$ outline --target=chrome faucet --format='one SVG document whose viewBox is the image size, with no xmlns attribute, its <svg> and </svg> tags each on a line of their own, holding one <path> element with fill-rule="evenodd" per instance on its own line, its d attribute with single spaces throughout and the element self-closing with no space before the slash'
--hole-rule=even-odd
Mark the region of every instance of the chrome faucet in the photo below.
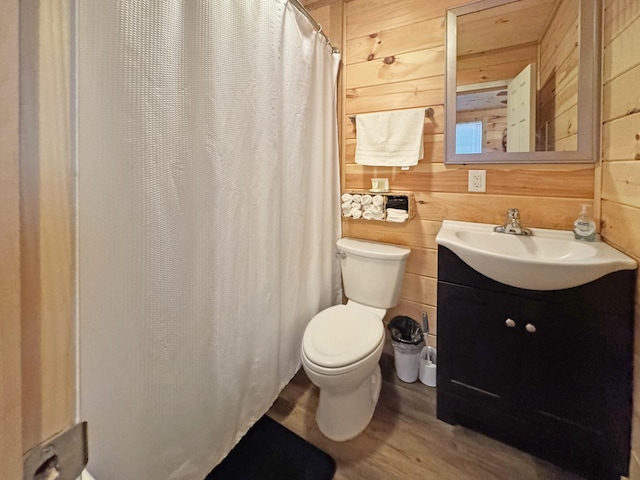
<svg viewBox="0 0 640 480">
<path fill-rule="evenodd" d="M 494 227 L 494 232 L 511 234 L 518 235 L 533 235 L 530 229 L 521 227 L 519 210 L 516 208 L 510 208 L 507 212 L 505 220 L 504 225 Z"/>
</svg>

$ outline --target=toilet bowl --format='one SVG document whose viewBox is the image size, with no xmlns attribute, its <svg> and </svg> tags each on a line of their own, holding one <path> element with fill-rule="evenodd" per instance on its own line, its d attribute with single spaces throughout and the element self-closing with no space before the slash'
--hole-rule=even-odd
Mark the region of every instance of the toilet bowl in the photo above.
<svg viewBox="0 0 640 480">
<path fill-rule="evenodd" d="M 381 390 L 381 376 L 379 362 L 384 344 L 385 333 L 382 320 L 387 309 L 398 304 L 406 259 L 411 251 L 407 248 L 393 245 L 346 238 L 337 241 L 337 247 L 340 252 L 343 282 L 346 296 L 349 300 L 346 305 L 335 305 L 320 312 L 311 319 L 304 332 L 301 350 L 301 361 L 307 376 L 320 390 L 318 407 L 316 413 L 316 422 L 322 434 L 333 441 L 346 441 L 359 435 L 371 421 Z"/>
<path fill-rule="evenodd" d="M 381 388 L 381 376 L 379 362 L 384 344 L 384 330 L 381 317 L 372 312 L 346 305 L 337 305 L 323 311 L 310 322 L 301 350 L 302 364 L 309 379 L 320 388 L 320 397 L 316 415 L 316 422 L 321 432 L 328 438 L 335 441 L 344 441 L 354 438 L 364 430 L 372 418 Z M 341 325 L 348 317 L 351 321 Z"/>
</svg>

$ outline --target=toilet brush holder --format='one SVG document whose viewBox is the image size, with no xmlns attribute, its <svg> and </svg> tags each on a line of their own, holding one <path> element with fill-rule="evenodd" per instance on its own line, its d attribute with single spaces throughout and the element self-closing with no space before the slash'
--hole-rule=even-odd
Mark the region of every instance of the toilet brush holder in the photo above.
<svg viewBox="0 0 640 480">
<path fill-rule="evenodd" d="M 420 353 L 419 374 L 418 375 L 420 382 L 428 386 L 434 387 L 436 386 L 437 350 L 428 346 L 424 346 Z"/>
</svg>

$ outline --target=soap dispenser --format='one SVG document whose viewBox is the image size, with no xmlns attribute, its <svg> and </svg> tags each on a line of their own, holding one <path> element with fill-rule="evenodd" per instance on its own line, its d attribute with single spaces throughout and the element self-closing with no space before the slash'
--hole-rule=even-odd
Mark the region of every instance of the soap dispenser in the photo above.
<svg viewBox="0 0 640 480">
<path fill-rule="evenodd" d="M 583 204 L 579 216 L 574 223 L 574 237 L 579 240 L 592 242 L 596 237 L 596 226 L 594 221 L 591 217 L 588 212 L 589 205 Z"/>
</svg>

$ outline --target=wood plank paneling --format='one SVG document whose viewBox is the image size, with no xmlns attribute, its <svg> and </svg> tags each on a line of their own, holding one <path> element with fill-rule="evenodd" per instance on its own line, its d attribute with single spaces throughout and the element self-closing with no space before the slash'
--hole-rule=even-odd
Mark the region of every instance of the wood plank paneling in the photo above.
<svg viewBox="0 0 640 480">
<path fill-rule="evenodd" d="M 9 479 L 22 478 L 22 401 L 20 275 L 19 158 L 19 0 L 10 0 L 0 3 L 0 57 L 2 64 L 0 72 L 0 143 L 2 150 L 0 157 L 0 241 L 1 260 L 0 279 L 0 450 L 3 456 L 0 465 L 0 478 Z"/>
<path fill-rule="evenodd" d="M 572 199 L 557 197 L 544 197 L 515 195 L 511 196 L 501 195 L 486 195 L 467 193 L 445 193 L 429 192 L 416 194 L 417 216 L 422 220 L 441 221 L 446 219 L 495 224 L 501 224 L 508 208 L 516 207 L 520 209 L 522 221 L 524 226 L 565 230 L 571 229 L 576 216 L 580 209 L 580 204 L 593 204 L 593 199 L 589 197 Z"/>
<path fill-rule="evenodd" d="M 637 47 L 640 43 L 640 17 L 638 17 L 609 44 L 604 46 L 603 55 L 603 69 L 602 78 L 605 83 L 627 71 L 637 65 L 638 56 Z"/>
<path fill-rule="evenodd" d="M 579 6 L 580 2 L 577 0 L 562 0 L 559 5 L 540 42 L 540 65 L 541 73 L 552 69 L 554 65 L 559 65 L 562 61 L 570 55 L 571 51 L 575 49 L 578 44 L 579 38 L 579 27 L 577 22 L 579 17 Z M 543 80 L 547 76 L 542 76 Z"/>
<path fill-rule="evenodd" d="M 457 59 L 456 80 L 457 85 L 466 85 L 505 80 L 514 78 L 517 74 L 529 64 L 537 61 L 538 49 L 537 44 L 526 44 L 477 54 L 461 56 Z"/>
<path fill-rule="evenodd" d="M 443 74 L 431 77 L 408 81 L 397 82 L 370 87 L 364 87 L 360 86 L 346 89 L 346 114 L 353 114 L 390 110 L 396 109 L 399 104 L 404 108 L 411 108 L 423 106 L 443 106 L 445 80 Z"/>
<path fill-rule="evenodd" d="M 365 87 L 418 79 L 427 77 L 440 76 L 444 74 L 444 47 L 437 47 L 413 52 L 394 55 L 369 62 L 348 65 L 345 70 L 345 83 L 347 89 Z"/>
<path fill-rule="evenodd" d="M 444 17 L 446 9 L 456 5 L 466 3 L 465 0 L 456 1 L 448 0 L 398 0 L 394 1 L 382 0 L 352 0 L 346 4 L 346 34 L 348 38 L 354 38 L 406 25 L 410 25 L 424 20 Z"/>
<path fill-rule="evenodd" d="M 578 81 L 577 68 L 579 61 L 579 2 L 575 0 L 562 0 L 540 43 L 540 66 L 539 74 L 541 89 L 538 104 L 538 125 L 546 125 L 545 134 L 545 143 L 548 148 L 554 151 L 569 150 L 577 150 L 577 139 L 578 117 L 577 113 L 578 93 Z"/>
<path fill-rule="evenodd" d="M 529 168 L 521 166 L 500 166 L 486 169 L 487 182 L 486 195 L 510 195 L 581 198 L 592 197 L 593 191 L 594 170 L 591 166 L 578 164 L 564 168 Z M 347 185 L 355 189 L 370 189 L 370 178 L 383 176 L 389 178 L 391 188 L 401 191 L 421 191 L 457 193 L 467 191 L 469 166 L 459 165 L 446 165 L 442 163 L 431 163 L 422 161 L 410 170 L 402 170 L 398 168 L 365 166 L 353 163 L 345 165 Z"/>
<path fill-rule="evenodd" d="M 636 113 L 640 113 L 640 95 L 637 91 L 640 84 L 640 67 L 636 67 L 604 85 L 603 90 L 603 106 L 602 115 L 605 122 Z M 636 94 L 629 93 L 636 91 Z"/>
<path fill-rule="evenodd" d="M 347 42 L 346 59 L 349 65 L 379 59 L 383 59 L 388 56 L 442 46 L 444 37 L 444 18 L 435 18 L 401 27 L 377 32 L 351 39 Z"/>
<path fill-rule="evenodd" d="M 632 115 L 628 115 L 603 124 L 602 143 L 603 160 L 607 161 L 618 160 L 626 160 L 633 159 L 640 160 L 640 112 Z"/>
<path fill-rule="evenodd" d="M 617 161 L 615 162 L 605 162 L 602 167 L 602 198 L 617 203 L 640 208 L 640 161 Z"/>
<path fill-rule="evenodd" d="M 347 237 L 351 237 L 398 244 L 413 247 L 429 248 L 433 249 L 437 248 L 435 238 L 441 226 L 441 222 L 433 221 L 413 220 L 403 224 L 395 224 L 391 222 L 355 220 L 343 220 L 343 236 Z"/>
<path fill-rule="evenodd" d="M 403 299 L 416 303 L 425 303 L 431 305 L 436 305 L 437 301 L 436 297 L 437 289 L 437 279 L 416 274 L 406 273 L 404 277 L 403 288 Z"/>
<path fill-rule="evenodd" d="M 53 0 L 49 2 L 28 3 L 31 9 L 28 25 L 21 21 L 21 29 L 29 33 L 22 37 L 30 44 L 20 46 L 34 55 L 22 58 L 30 69 L 37 72 L 37 77 L 31 78 L 24 95 L 30 99 L 22 105 L 23 120 L 28 128 L 23 131 L 21 167 L 22 237 L 22 320 L 23 438 L 26 449 L 73 425 L 75 413 L 74 273 L 74 254 L 73 170 L 71 162 L 70 65 L 70 27 L 71 9 L 69 0 Z"/>
<path fill-rule="evenodd" d="M 552 11 L 555 0 L 522 0 L 515 2 L 505 3 L 494 8 L 486 8 L 476 11 L 471 15 L 460 16 L 457 20 L 457 56 L 473 53 L 480 53 L 502 48 L 507 45 L 538 43 Z"/>
<path fill-rule="evenodd" d="M 636 208 L 603 199 L 601 204 L 602 226 L 602 234 L 607 242 L 612 244 L 626 253 L 632 256 L 640 257 L 640 246 L 638 240 L 640 237 L 640 208 Z"/>
<path fill-rule="evenodd" d="M 640 17 L 640 3 L 636 0 L 607 0 L 604 7 L 603 38 L 603 44 L 608 45 L 612 43 L 614 38 Z"/>
<path fill-rule="evenodd" d="M 640 81 L 640 58 L 637 54 L 637 46 L 640 39 L 640 3 L 635 0 L 606 0 L 604 9 L 603 74 L 603 121 L 602 142 L 601 189 L 598 193 L 601 199 L 602 238 L 640 262 L 640 170 L 640 114 L 637 88 Z M 634 385 L 631 454 L 629 479 L 640 480 L 640 419 L 640 285 L 639 281 L 636 286 L 634 350 Z"/>
<path fill-rule="evenodd" d="M 434 249 L 418 248 L 420 247 L 413 247 L 409 259 L 406 272 L 415 274 L 437 278 L 437 251 Z"/>
</svg>

